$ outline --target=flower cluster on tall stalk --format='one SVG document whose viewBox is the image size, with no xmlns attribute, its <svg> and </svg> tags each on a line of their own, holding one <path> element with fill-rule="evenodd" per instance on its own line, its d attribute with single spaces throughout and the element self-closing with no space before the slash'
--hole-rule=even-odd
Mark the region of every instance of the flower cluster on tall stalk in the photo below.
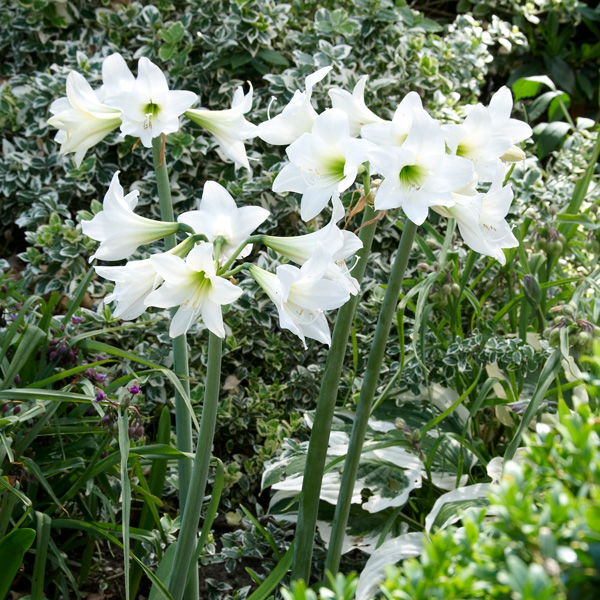
<svg viewBox="0 0 600 600">
<path fill-rule="evenodd" d="M 505 179 L 507 162 L 523 157 L 517 145 L 532 133 L 528 126 L 511 118 L 512 100 L 509 90 L 502 88 L 487 106 L 473 106 L 462 123 L 442 124 L 427 113 L 417 93 L 409 92 L 388 121 L 370 111 L 363 98 L 368 77 L 361 77 L 352 93 L 336 88 L 329 90 L 332 106 L 318 115 L 311 101 L 313 89 L 332 69 L 326 66 L 306 78 L 304 90 L 298 90 L 279 115 L 255 126 L 244 118 L 252 107 L 252 87 L 246 95 L 240 87 L 235 93 L 231 108 L 215 111 L 192 108 L 197 98 L 193 92 L 170 90 L 163 72 L 146 58 L 140 58 L 136 78 L 118 53 L 104 60 L 102 88 L 94 90 L 79 73 L 68 74 L 66 97 L 53 102 L 49 124 L 57 128 L 62 153 L 74 153 L 77 165 L 89 149 L 116 128 L 153 150 L 162 220 L 156 221 L 136 214 L 137 190 L 125 194 L 116 172 L 104 199 L 103 210 L 82 226 L 84 233 L 101 244 L 92 258 L 108 261 L 128 260 L 139 248 L 164 239 L 164 250 L 119 266 L 95 266 L 97 274 L 116 284 L 106 300 L 115 304 L 115 316 L 134 320 L 150 307 L 170 308 L 175 368 L 185 384 L 188 366 L 185 333 L 200 319 L 209 331 L 209 356 L 203 409 L 193 468 L 180 462 L 181 529 L 169 581 L 165 583 L 174 599 L 195 597 L 192 558 L 197 555 L 197 530 L 207 480 L 219 393 L 222 338 L 227 336 L 222 307 L 234 303 L 243 292 L 234 278 L 247 271 L 277 307 L 280 326 L 298 336 L 306 347 L 307 337 L 331 345 L 317 407 L 300 502 L 292 578 L 308 580 L 325 456 L 348 337 L 379 211 L 401 208 L 406 219 L 378 322 L 360 396 L 333 529 L 328 568 L 337 570 L 339 539 L 344 532 L 350 498 L 368 416 L 401 284 L 417 226 L 425 221 L 430 209 L 456 221 L 464 240 L 472 249 L 505 262 L 504 249 L 518 244 L 506 220 L 513 194 Z M 330 206 L 331 217 L 326 226 L 312 233 L 288 238 L 253 233 L 270 215 L 260 206 L 238 207 L 228 191 L 217 182 L 206 181 L 197 209 L 174 216 L 165 157 L 165 135 L 178 131 L 183 115 L 216 137 L 220 155 L 248 169 L 245 141 L 257 136 L 267 143 L 285 145 L 289 161 L 273 181 L 273 191 L 301 193 L 300 216 L 308 222 Z M 340 197 L 362 178 L 364 215 L 360 236 L 337 226 L 346 213 Z M 278 252 L 284 262 L 273 273 L 245 261 L 257 242 Z M 176 396 L 178 448 L 191 453 L 193 447 L 184 399 Z M 340 308 L 332 338 L 324 311 Z M 371 191 L 370 174 L 378 174 L 383 181 Z"/>
</svg>

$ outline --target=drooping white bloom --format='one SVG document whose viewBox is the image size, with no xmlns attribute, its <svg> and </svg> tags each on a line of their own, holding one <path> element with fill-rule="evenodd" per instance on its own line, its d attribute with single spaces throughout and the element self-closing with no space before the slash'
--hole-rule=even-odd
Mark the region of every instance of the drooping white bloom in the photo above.
<svg viewBox="0 0 600 600">
<path fill-rule="evenodd" d="M 452 192 L 467 185 L 474 178 L 474 170 L 471 162 L 461 157 L 446 155 L 445 150 L 445 142 L 439 123 L 430 117 L 423 111 L 416 111 L 413 115 L 413 122 L 409 133 L 401 148 L 375 148 L 369 152 L 372 170 L 383 175 L 385 179 L 380 186 L 375 197 L 375 208 L 381 210 L 401 207 L 407 216 L 413 223 L 420 225 L 426 219 L 429 207 L 434 205 L 449 206 L 455 203 Z"/>
<path fill-rule="evenodd" d="M 244 140 L 255 138 L 257 127 L 245 119 L 244 114 L 251 110 L 253 90 L 251 84 L 249 92 L 245 95 L 241 86 L 236 89 L 230 109 L 221 110 L 190 109 L 185 112 L 185 116 L 211 133 L 219 143 L 219 149 L 223 156 L 237 164 L 250 170 L 250 168 L 244 144 Z"/>
<path fill-rule="evenodd" d="M 325 277 L 339 283 L 345 287 L 350 294 L 354 295 L 358 293 L 360 287 L 356 279 L 352 277 L 346 261 L 364 246 L 361 241 L 353 232 L 340 229 L 335 223 L 339 216 L 334 209 L 331 221 L 324 227 L 312 233 L 299 236 L 286 237 L 262 235 L 262 243 L 298 264 L 302 265 L 312 258 L 319 245 L 325 250 L 328 256 Z"/>
<path fill-rule="evenodd" d="M 112 316 L 126 320 L 134 320 L 146 310 L 145 299 L 162 281 L 150 259 L 135 261 L 129 261 L 123 266 L 96 266 L 95 269 L 97 274 L 104 278 L 116 282 L 113 292 L 105 297 L 104 301 L 107 303 L 116 302 L 116 307 Z"/>
<path fill-rule="evenodd" d="M 328 255 L 319 244 L 312 258 L 299 269 L 291 265 L 280 265 L 275 275 L 254 265 L 249 268 L 251 274 L 275 304 L 278 310 L 281 327 L 291 331 L 300 338 L 306 348 L 306 337 L 318 340 L 329 345 L 331 341 L 329 327 L 323 311 L 339 308 L 349 300 L 349 291 L 338 282 L 326 279 L 327 263 Z"/>
<path fill-rule="evenodd" d="M 433 207 L 436 211 L 445 216 L 455 218 L 461 234 L 466 244 L 475 251 L 494 258 L 504 265 L 507 261 L 502 249 L 518 247 L 518 241 L 505 219 L 513 199 L 513 189 L 509 186 L 502 186 L 502 178 L 496 178 L 489 191 L 471 196 L 464 196 L 455 194 L 455 205 L 448 207 Z"/>
<path fill-rule="evenodd" d="M 328 92 L 332 102 L 332 106 L 345 112 L 349 119 L 350 125 L 350 135 L 357 136 L 361 133 L 361 129 L 364 125 L 368 124 L 381 122 L 383 120 L 370 110 L 366 105 L 364 98 L 365 86 L 369 75 L 364 75 L 359 79 L 354 88 L 352 94 L 340 88 L 332 88 Z"/>
<path fill-rule="evenodd" d="M 266 209 L 256 206 L 251 206 L 238 208 L 234 200 L 226 189 L 218 183 L 211 181 L 207 181 L 204 186 L 202 198 L 197 210 L 186 212 L 177 217 L 179 222 L 187 224 L 198 234 L 204 234 L 209 242 L 214 242 L 218 237 L 222 237 L 224 242 L 221 248 L 221 258 L 228 259 L 232 254 L 270 214 Z M 247 256 L 252 249 L 249 243 L 240 254 L 240 258 Z"/>
<path fill-rule="evenodd" d="M 113 292 L 105 297 L 104 303 L 116 302 L 116 306 L 112 316 L 126 320 L 134 320 L 147 309 L 145 302 L 147 296 L 162 283 L 163 279 L 158 273 L 154 264 L 150 259 L 135 261 L 129 261 L 123 266 L 95 266 L 95 272 L 103 278 L 116 282 Z M 189 237 L 167 253 L 181 257 L 185 256 L 194 245 L 193 237 Z"/>
<path fill-rule="evenodd" d="M 382 121 L 366 124 L 361 130 L 361 136 L 366 140 L 380 146 L 402 146 L 407 137 L 412 126 L 414 115 L 419 113 L 426 114 L 423 108 L 420 96 L 415 92 L 409 92 L 403 99 L 398 106 L 395 111 L 392 121 Z"/>
<path fill-rule="evenodd" d="M 358 173 L 358 167 L 366 158 L 366 152 L 362 142 L 350 137 L 349 122 L 345 113 L 338 109 L 329 109 L 318 116 L 310 133 L 305 133 L 285 150 L 291 163 L 286 165 L 274 180 L 273 189 L 277 193 L 291 191 L 303 194 L 301 202 L 301 218 L 306 221 L 313 218 L 323 210 L 333 196 L 349 188 L 354 182 Z"/>
<path fill-rule="evenodd" d="M 501 160 L 512 161 L 521 160 L 526 155 L 515 145 L 531 136 L 532 132 L 530 126 L 519 120 L 510 118 L 512 107 L 512 96 L 510 90 L 504 86 L 493 96 L 488 107 L 478 104 L 471 109 L 462 124 L 450 124 L 443 126 L 446 141 L 452 153 L 470 159 L 474 163 L 479 179 L 485 181 L 491 181 Z"/>
<path fill-rule="evenodd" d="M 312 88 L 326 76 L 333 67 L 327 65 L 305 78 L 305 91 L 297 90 L 291 100 L 279 115 L 258 125 L 256 135 L 269 144 L 278 145 L 288 145 L 298 139 L 303 133 L 310 132 L 315 121 L 318 116 L 311 103 Z"/>
<path fill-rule="evenodd" d="M 213 259 L 213 245 L 204 242 L 192 249 L 185 259 L 169 254 L 153 255 L 151 259 L 158 273 L 164 280 L 163 285 L 149 294 L 145 300 L 145 305 L 163 308 L 179 307 L 172 320 L 169 333 L 170 337 L 176 337 L 185 333 L 200 316 L 207 328 L 218 337 L 225 338 L 225 333 L 221 306 L 232 303 L 242 294 L 242 290 L 229 281 L 216 274 L 216 265 Z"/>
<path fill-rule="evenodd" d="M 103 201 L 103 210 L 94 216 L 93 220 L 81 222 L 83 233 L 93 239 L 100 242 L 100 246 L 90 258 L 90 262 L 95 258 L 106 260 L 120 260 L 128 257 L 141 245 L 147 244 L 160 239 L 177 231 L 179 227 L 178 223 L 157 221 L 140 216 L 133 212 L 137 204 L 139 191 L 135 190 L 124 196 L 124 190 L 120 184 L 117 171 L 114 175 Z"/>
<path fill-rule="evenodd" d="M 123 134 L 139 138 L 144 146 L 151 147 L 151 139 L 160 135 L 179 131 L 179 117 L 196 101 L 197 95 L 188 91 L 170 91 L 164 73 L 147 58 L 141 57 L 138 63 L 138 76 L 130 87 L 119 88 L 115 91 L 111 83 L 112 75 L 109 69 L 103 73 L 104 82 L 108 89 L 106 101 L 109 105 L 118 108 L 121 112 L 121 130 Z M 114 81 L 120 81 L 123 72 L 114 72 Z"/>
<path fill-rule="evenodd" d="M 56 141 L 61 144 L 60 153 L 65 154 L 75 152 L 74 160 L 76 165 L 80 165 L 88 149 L 98 143 L 112 131 L 121 124 L 121 114 L 119 109 L 108 106 L 101 101 L 101 94 L 95 92 L 81 74 L 73 71 L 67 76 L 66 89 L 67 96 L 54 101 L 50 107 L 53 116 L 48 120 L 48 124 L 59 130 L 55 137 Z"/>
</svg>

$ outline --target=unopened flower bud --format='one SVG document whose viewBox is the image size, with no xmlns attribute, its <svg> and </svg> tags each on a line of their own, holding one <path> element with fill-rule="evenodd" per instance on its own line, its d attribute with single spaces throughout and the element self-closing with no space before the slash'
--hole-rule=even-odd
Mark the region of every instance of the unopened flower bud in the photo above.
<svg viewBox="0 0 600 600">
<path fill-rule="evenodd" d="M 18 415 L 21 411 L 21 407 L 20 405 L 16 405 L 13 410 L 13 414 L 16 415 Z"/>
<path fill-rule="evenodd" d="M 6 285 L 2 284 L 2 287 L 1 285 L 0 290 L 3 291 L 1 292 L 5 294 L 7 293 L 7 289 Z"/>
</svg>

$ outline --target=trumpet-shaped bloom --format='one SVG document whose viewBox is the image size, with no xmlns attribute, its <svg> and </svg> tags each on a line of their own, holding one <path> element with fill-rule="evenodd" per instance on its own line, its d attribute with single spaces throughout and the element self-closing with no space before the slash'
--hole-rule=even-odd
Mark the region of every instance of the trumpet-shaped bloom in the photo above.
<svg viewBox="0 0 600 600">
<path fill-rule="evenodd" d="M 310 133 L 305 133 L 295 142 L 288 147 L 286 151 L 290 161 L 277 176 L 273 184 L 273 190 L 278 193 L 288 191 L 302 193 L 301 208 L 301 218 L 306 221 L 313 218 L 323 210 L 333 196 L 349 188 L 354 182 L 358 173 L 358 166 L 367 158 L 363 143 L 350 137 L 348 116 L 340 109 L 330 109 L 318 116 Z"/>
<path fill-rule="evenodd" d="M 343 285 L 348 292 L 353 295 L 357 294 L 360 289 L 358 282 L 351 274 L 346 262 L 359 250 L 363 247 L 361 240 L 352 232 L 339 229 L 335 222 L 337 214 L 335 210 L 331 220 L 326 226 L 315 232 L 299 236 L 283 237 L 266 235 L 262 237 L 263 244 L 273 249 L 298 264 L 302 265 L 312 258 L 320 245 L 326 252 L 328 256 L 325 277 Z"/>
<path fill-rule="evenodd" d="M 95 266 L 95 272 L 103 278 L 116 282 L 113 292 L 105 297 L 104 302 L 108 303 L 115 302 L 116 306 L 112 316 L 126 320 L 134 320 L 147 309 L 145 302 L 146 297 L 163 282 L 163 278 L 159 275 L 153 262 L 149 259 L 135 261 L 129 261 L 123 266 Z M 194 245 L 193 237 L 188 238 L 167 253 L 182 257 L 186 255 Z"/>
<path fill-rule="evenodd" d="M 227 280 L 217 275 L 215 262 L 213 258 L 213 245 L 208 243 L 201 243 L 190 251 L 185 260 L 172 254 L 153 255 L 151 259 L 159 275 L 165 280 L 162 286 L 149 294 L 145 300 L 145 305 L 163 308 L 179 307 L 172 320 L 169 333 L 170 337 L 176 337 L 185 333 L 200 316 L 207 328 L 218 337 L 225 338 L 225 333 L 221 306 L 232 303 L 242 294 L 242 290 Z"/>
<path fill-rule="evenodd" d="M 446 155 L 444 138 L 439 124 L 424 113 L 415 112 L 410 132 L 401 148 L 376 148 L 369 152 L 372 169 L 385 177 L 377 192 L 375 199 L 375 208 L 380 210 L 401 207 L 410 220 L 419 226 L 426 219 L 429 207 L 434 205 L 449 206 L 455 203 L 452 192 L 467 185 L 475 177 L 472 162 L 460 157 Z"/>
<path fill-rule="evenodd" d="M 198 210 L 183 213 L 178 217 L 178 221 L 191 226 L 195 233 L 205 235 L 210 242 L 214 242 L 218 237 L 223 238 L 224 242 L 221 248 L 221 258 L 228 259 L 231 255 L 270 214 L 267 210 L 257 206 L 237 207 L 234 200 L 226 189 L 218 183 L 211 181 L 207 181 L 204 186 L 202 198 L 199 204 Z M 246 256 L 252 251 L 250 243 L 242 251 L 238 257 L 242 258 Z"/>
<path fill-rule="evenodd" d="M 95 269 L 97 274 L 104 278 L 116 282 L 113 292 L 105 297 L 104 301 L 107 303 L 116 302 L 116 307 L 112 316 L 126 320 L 134 320 L 146 310 L 145 299 L 163 280 L 158 274 L 154 265 L 150 259 L 135 261 L 129 261 L 123 266 L 96 266 Z"/>
<path fill-rule="evenodd" d="M 74 160 L 78 167 L 81 163 L 87 150 L 99 142 L 107 135 L 121 124 L 121 114 L 119 110 L 104 104 L 101 100 L 101 94 L 93 90 L 88 82 L 78 73 L 73 71 L 67 76 L 66 89 L 67 96 L 53 102 L 50 109 L 53 116 L 48 120 L 48 124 L 59 130 L 55 138 L 61 145 L 60 154 L 75 153 Z"/>
<path fill-rule="evenodd" d="M 103 75 L 108 94 L 105 102 L 121 110 L 121 130 L 123 134 L 139 137 L 144 146 L 150 147 L 152 138 L 165 134 L 179 131 L 179 118 L 197 99 L 196 94 L 188 91 L 170 91 L 164 73 L 147 58 L 141 57 L 138 63 L 138 75 L 131 87 L 125 86 L 114 90 L 114 83 L 122 80 L 123 71 L 115 71 L 113 75 L 108 69 Z"/>
<path fill-rule="evenodd" d="M 496 178 L 489 191 L 472 196 L 455 195 L 455 204 L 450 207 L 435 207 L 434 210 L 448 217 L 455 218 L 461 234 L 466 244 L 475 251 L 494 258 L 504 265 L 507 261 L 502 249 L 516 247 L 519 243 L 505 219 L 513 199 L 513 189 L 509 186 L 502 187 L 502 178 Z"/>
<path fill-rule="evenodd" d="M 103 210 L 94 216 L 93 220 L 81 222 L 83 233 L 94 240 L 99 241 L 100 245 L 94 255 L 90 256 L 90 262 L 95 258 L 106 260 L 120 260 L 128 257 L 141 245 L 150 243 L 176 232 L 179 227 L 178 223 L 157 221 L 139 216 L 133 212 L 137 204 L 139 192 L 135 189 L 124 196 L 124 190 L 120 184 L 117 171 L 114 175 L 103 202 Z"/>
<path fill-rule="evenodd" d="M 328 256 L 322 246 L 318 246 L 312 258 L 299 269 L 291 265 L 279 265 L 276 274 L 270 273 L 253 264 L 250 268 L 250 273 L 277 307 L 281 327 L 290 330 L 301 339 L 306 349 L 306 337 L 328 344 L 332 343 L 328 324 L 323 311 L 339 308 L 349 299 L 348 290 L 338 282 L 326 279 L 326 275 Z"/>
<path fill-rule="evenodd" d="M 415 114 L 427 115 L 423 108 L 420 96 L 415 92 L 409 92 L 403 99 L 398 106 L 395 111 L 392 121 L 383 121 L 368 123 L 361 129 L 361 134 L 364 139 L 379 146 L 402 146 L 407 137 L 412 125 Z"/>
<path fill-rule="evenodd" d="M 512 96 L 509 89 L 504 86 L 493 96 L 488 107 L 478 104 L 472 108 L 463 123 L 458 125 L 450 124 L 443 126 L 446 141 L 452 153 L 472 160 L 479 176 L 480 180 L 491 181 L 497 170 L 501 159 L 511 161 L 523 159 L 525 155 L 515 145 L 531 136 L 532 130 L 527 124 L 519 120 L 510 118 L 512 107 Z"/>
<path fill-rule="evenodd" d="M 245 119 L 244 114 L 251 110 L 253 89 L 250 84 L 250 91 L 245 95 L 241 86 L 235 90 L 231 108 L 226 110 L 216 110 L 190 109 L 185 112 L 185 116 L 211 133 L 219 144 L 219 149 L 223 156 L 237 164 L 250 170 L 250 168 L 243 140 L 254 138 L 256 134 L 257 127 Z"/>
<path fill-rule="evenodd" d="M 314 123 L 318 116 L 311 103 L 312 88 L 326 76 L 333 67 L 328 66 L 320 69 L 305 79 L 305 91 L 297 90 L 291 100 L 279 115 L 258 125 L 256 135 L 268 143 L 275 145 L 288 145 L 298 139 L 303 133 L 310 132 Z"/>
<path fill-rule="evenodd" d="M 370 110 L 366 105 L 364 98 L 365 85 L 369 75 L 364 75 L 359 80 L 355 86 L 351 94 L 345 90 L 338 88 L 332 88 L 328 92 L 332 102 L 332 106 L 345 112 L 349 119 L 350 125 L 350 135 L 355 136 L 359 135 L 363 126 L 368 124 L 381 122 L 383 120 Z"/>
</svg>

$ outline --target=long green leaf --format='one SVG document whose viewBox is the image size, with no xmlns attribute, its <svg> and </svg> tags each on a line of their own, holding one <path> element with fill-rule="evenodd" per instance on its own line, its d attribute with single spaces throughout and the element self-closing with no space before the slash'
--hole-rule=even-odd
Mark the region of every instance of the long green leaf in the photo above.
<svg viewBox="0 0 600 600">
<path fill-rule="evenodd" d="M 0 365 L 12 343 L 12 342 L 23 322 L 25 315 L 31 311 L 34 304 L 38 302 L 43 303 L 43 300 L 38 296 L 30 296 L 23 304 L 23 305 L 17 316 L 5 333 L 3 343 L 0 349 Z"/>
<path fill-rule="evenodd" d="M 79 308 L 84 297 L 90 282 L 95 274 L 95 270 L 91 267 L 89 270 L 80 282 L 75 293 L 75 295 L 69 304 L 67 310 L 67 312 L 63 319 L 63 324 L 69 321 L 77 309 Z"/>
<path fill-rule="evenodd" d="M 44 594 L 44 584 L 45 578 L 47 553 L 50 537 L 51 525 L 52 519 L 46 514 L 36 511 L 35 517 L 37 533 L 36 552 L 32 581 L 31 600 L 43 600 Z"/>
<path fill-rule="evenodd" d="M 547 390 L 562 367 L 561 360 L 562 354 L 560 349 L 555 349 L 546 362 L 538 380 L 536 388 L 530 402 L 525 411 L 516 432 L 505 453 L 504 460 L 507 461 L 512 460 L 521 441 L 523 433 L 537 412 L 545 396 Z"/>
<path fill-rule="evenodd" d="M 0 600 L 4 600 L 9 592 L 12 582 L 23 560 L 25 553 L 32 545 L 36 535 L 35 529 L 16 529 L 0 540 L 0 555 L 2 558 L 2 567 L 0 570 Z"/>
<path fill-rule="evenodd" d="M 161 498 L 168 465 L 167 460 L 162 460 L 158 459 L 153 461 L 148 482 L 148 491 L 153 495 Z M 162 445 L 167 445 L 170 439 L 171 425 L 171 417 L 169 408 L 164 406 L 161 413 L 158 425 L 156 440 L 157 444 Z M 149 529 L 152 525 L 152 520 L 156 519 L 155 510 L 149 505 L 145 503 L 143 507 L 139 522 L 139 527 L 143 529 Z M 131 597 L 135 598 L 141 581 L 142 571 L 136 563 L 132 565 L 130 580 Z M 140 557 L 143 550 L 142 544 L 138 540 L 134 547 L 134 553 Z M 166 543 L 166 537 L 160 523 L 159 519 L 156 525 L 159 529 L 162 538 Z"/>
<path fill-rule="evenodd" d="M 46 335 L 41 329 L 33 325 L 28 325 L 22 335 L 18 343 L 18 346 L 10 363 L 5 373 L 3 381 L 0 384 L 0 390 L 3 390 L 13 384 L 16 376 L 18 375 L 30 358 L 37 350 Z"/>
<path fill-rule="evenodd" d="M 129 578 L 130 570 L 129 554 L 130 544 L 130 534 L 129 530 L 130 522 L 131 498 L 131 488 L 128 470 L 128 463 L 130 444 L 128 429 L 128 416 L 127 409 L 125 408 L 119 411 L 118 422 L 118 436 L 121 461 L 121 478 L 123 543 L 124 551 L 124 566 L 125 590 L 126 600 L 129 600 L 130 584 Z"/>
<path fill-rule="evenodd" d="M 127 359 L 152 368 L 163 373 L 173 384 L 176 389 L 181 396 L 190 414 L 190 416 L 197 430 L 199 430 L 199 425 L 195 414 L 192 407 L 190 398 L 183 387 L 178 377 L 172 370 L 164 368 L 160 365 L 144 359 L 133 353 L 128 352 L 110 345 L 92 340 L 84 340 L 79 345 L 81 348 L 93 351 L 112 355 Z"/>
<path fill-rule="evenodd" d="M 266 600 L 281 581 L 291 566 L 293 553 L 293 544 L 286 552 L 275 568 L 257 589 L 249 596 L 247 600 Z"/>
<path fill-rule="evenodd" d="M 52 526 L 57 529 L 76 529 L 95 534 L 109 541 L 124 550 L 123 544 L 118 539 L 96 525 L 83 521 L 63 519 L 55 519 Z M 139 564 L 142 569 L 152 582 L 157 586 L 161 593 L 161 597 L 167 600 L 173 600 L 173 597 L 162 583 L 142 561 L 129 549 L 129 555 L 135 562 Z"/>
</svg>

